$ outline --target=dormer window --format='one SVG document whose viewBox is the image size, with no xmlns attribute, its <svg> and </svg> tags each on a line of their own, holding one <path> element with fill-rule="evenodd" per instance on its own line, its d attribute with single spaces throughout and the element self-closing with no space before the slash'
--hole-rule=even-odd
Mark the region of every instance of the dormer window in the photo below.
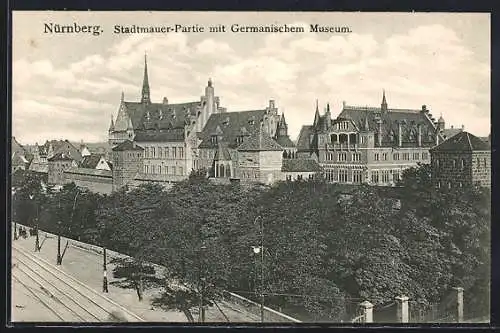
<svg viewBox="0 0 500 333">
<path fill-rule="evenodd" d="M 255 120 L 251 119 L 248 121 L 249 125 L 254 125 L 255 124 Z"/>
<path fill-rule="evenodd" d="M 146 119 L 149 120 L 150 120 L 150 113 L 148 110 L 146 113 Z"/>
<path fill-rule="evenodd" d="M 211 138 L 211 142 L 215 144 L 217 144 L 218 140 L 217 139 L 217 135 L 212 135 Z"/>
<path fill-rule="evenodd" d="M 229 117 L 226 117 L 223 122 L 224 127 L 225 126 L 229 125 Z"/>
</svg>

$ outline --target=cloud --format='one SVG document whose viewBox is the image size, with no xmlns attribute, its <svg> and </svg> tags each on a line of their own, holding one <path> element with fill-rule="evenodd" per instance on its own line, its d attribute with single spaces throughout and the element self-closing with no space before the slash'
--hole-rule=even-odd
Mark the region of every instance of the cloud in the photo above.
<svg viewBox="0 0 500 333">
<path fill-rule="evenodd" d="M 457 32 L 440 24 L 420 26 L 400 32 L 382 40 L 377 39 L 373 34 L 326 35 L 318 34 L 272 34 L 254 35 L 251 43 L 233 42 L 222 35 L 196 39 L 186 34 L 171 34 L 159 36 L 129 35 L 102 50 L 94 50 L 69 64 L 57 64 L 51 59 L 21 58 L 13 63 L 13 126 L 15 137 L 25 137 L 27 141 L 41 140 L 53 130 L 56 136 L 67 136 L 71 141 L 86 138 L 106 139 L 110 113 L 116 115 L 121 91 L 125 91 L 126 100 L 138 100 L 140 96 L 145 50 L 148 54 L 149 76 L 152 99 L 159 101 L 166 95 L 171 103 L 199 100 L 209 76 L 213 79 L 217 95 L 221 96 L 221 103 L 231 111 L 266 107 L 269 99 L 275 99 L 280 109 L 285 110 L 291 136 L 295 139 L 302 125 L 310 124 L 313 120 L 315 100 L 319 98 L 322 110 L 329 101 L 334 116 L 340 112 L 342 101 L 347 100 L 348 104 L 379 105 L 382 89 L 386 89 L 390 107 L 418 108 L 425 103 L 437 114 L 442 114 L 449 124 L 467 124 L 472 132 L 479 135 L 487 135 L 489 131 L 490 70 L 489 63 L 479 61 L 472 48 L 464 43 Z"/>
</svg>

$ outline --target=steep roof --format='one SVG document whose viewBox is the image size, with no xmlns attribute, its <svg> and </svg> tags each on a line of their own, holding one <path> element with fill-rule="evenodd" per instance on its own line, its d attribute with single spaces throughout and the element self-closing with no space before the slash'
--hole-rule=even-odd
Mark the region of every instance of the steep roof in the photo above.
<svg viewBox="0 0 500 333">
<path fill-rule="evenodd" d="M 48 159 L 48 161 L 71 161 L 75 160 L 70 153 L 71 152 L 65 153 L 67 152 L 58 152 Z"/>
<path fill-rule="evenodd" d="M 12 137 L 11 144 L 11 154 L 13 154 L 16 152 L 20 152 L 24 154 L 26 151 L 22 145 L 17 141 L 15 137 Z"/>
<path fill-rule="evenodd" d="M 95 169 L 103 156 L 104 155 L 98 154 L 92 154 L 90 155 L 84 156 L 80 164 L 80 167 L 83 168 Z"/>
<path fill-rule="evenodd" d="M 396 141 L 392 138 L 398 133 L 398 124 L 402 123 L 403 138 L 402 146 L 413 146 L 416 141 L 416 135 L 417 125 L 421 124 L 422 142 L 422 146 L 432 147 L 435 143 L 435 134 L 436 128 L 429 115 L 425 112 L 419 109 L 402 109 L 388 108 L 387 111 L 382 112 L 381 108 L 375 107 L 371 107 L 351 106 L 345 105 L 338 118 L 352 119 L 359 129 L 364 129 L 367 122 L 369 129 L 376 132 L 378 128 L 377 119 L 376 119 L 379 114 L 382 121 L 382 146 L 393 146 Z"/>
<path fill-rule="evenodd" d="M 302 126 L 301 131 L 300 131 L 297 143 L 297 150 L 300 151 L 309 150 L 310 148 L 310 136 L 314 133 L 312 125 L 306 125 Z"/>
<path fill-rule="evenodd" d="M 125 141 L 117 145 L 117 146 L 111 149 L 114 151 L 142 151 L 145 149 L 140 146 L 136 144 L 136 143 L 129 140 L 125 140 Z"/>
<path fill-rule="evenodd" d="M 237 137 L 243 135 L 247 135 L 257 129 L 267 110 L 263 109 L 264 110 L 257 110 L 234 112 L 228 112 L 213 114 L 211 115 L 199 136 L 202 141 L 199 146 L 201 148 L 217 148 L 217 143 L 212 143 L 211 136 L 215 134 L 218 126 L 222 133 L 218 142 L 221 141 L 226 142 L 229 148 L 236 148 L 239 144 L 237 141 Z"/>
<path fill-rule="evenodd" d="M 184 141 L 185 137 L 185 133 L 184 128 L 174 128 L 176 129 L 156 130 L 144 131 L 140 131 L 136 132 L 136 136 L 135 136 L 134 140 L 138 142 L 180 142 Z"/>
<path fill-rule="evenodd" d="M 148 129 L 161 128 L 159 129 L 180 128 L 184 128 L 186 120 L 188 120 L 187 115 L 196 116 L 201 107 L 201 102 L 197 101 L 198 102 L 190 102 L 175 104 L 154 103 L 128 102 L 123 102 L 126 112 L 130 118 L 134 130 Z M 117 123 L 114 127 L 118 127 Z M 124 128 L 116 128 L 122 130 Z"/>
<path fill-rule="evenodd" d="M 294 148 L 295 146 L 295 144 L 293 142 L 289 137 L 290 136 L 279 136 L 276 138 L 276 142 L 281 146 L 287 148 Z"/>
<path fill-rule="evenodd" d="M 231 155 L 227 147 L 220 143 L 218 146 L 218 148 L 216 151 L 214 158 L 215 161 L 230 161 L 231 159 Z"/>
<path fill-rule="evenodd" d="M 490 145 L 477 137 L 467 132 L 464 131 L 450 138 L 439 145 L 429 150 L 433 152 L 452 151 L 488 151 L 491 149 Z"/>
<path fill-rule="evenodd" d="M 443 136 L 445 140 L 450 138 L 456 135 L 461 132 L 462 132 L 462 129 L 460 128 L 448 128 L 443 130 Z"/>
<path fill-rule="evenodd" d="M 270 137 L 263 133 L 262 130 L 257 130 L 252 133 L 242 144 L 238 146 L 237 150 L 240 151 L 283 151 L 284 149 L 275 141 Z"/>
<path fill-rule="evenodd" d="M 283 159 L 282 164 L 282 172 L 318 172 L 322 170 L 320 166 L 315 160 L 311 159 Z"/>
</svg>

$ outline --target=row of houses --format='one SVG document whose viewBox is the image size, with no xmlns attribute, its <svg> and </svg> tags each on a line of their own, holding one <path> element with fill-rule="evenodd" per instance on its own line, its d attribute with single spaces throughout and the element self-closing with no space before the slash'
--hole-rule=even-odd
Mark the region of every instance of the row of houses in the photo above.
<svg viewBox="0 0 500 333">
<path fill-rule="evenodd" d="M 71 182 L 107 193 L 125 186 L 136 186 L 144 182 L 156 182 L 167 187 L 188 177 L 192 170 L 206 170 L 209 178 L 219 183 L 233 182 L 271 184 L 277 181 L 307 179 L 321 176 L 332 182 L 351 184 L 367 183 L 372 185 L 395 186 L 404 170 L 420 163 L 432 163 L 436 186 L 460 186 L 477 185 L 488 186 L 490 182 L 490 141 L 478 138 L 460 128 L 446 128 L 442 115 L 437 121 L 425 105 L 417 109 L 390 108 L 384 90 L 380 106 L 374 107 L 348 105 L 345 101 L 338 116 L 334 117 L 328 103 L 321 114 L 318 101 L 312 123 L 303 126 L 296 142 L 290 138 L 284 113 L 280 113 L 275 101 L 271 99 L 265 107 L 253 110 L 229 111 L 221 105 L 221 99 L 215 95 L 214 83 L 210 79 L 202 96 L 197 100 L 173 105 L 165 96 L 160 103 L 151 102 L 147 63 L 145 59 L 141 101 L 127 101 L 122 93 L 116 117 L 112 117 L 108 132 L 109 150 L 94 155 L 84 148 L 78 149 L 67 141 L 48 142 L 35 150 L 30 169 L 49 173 L 49 182 L 60 184 Z"/>
</svg>

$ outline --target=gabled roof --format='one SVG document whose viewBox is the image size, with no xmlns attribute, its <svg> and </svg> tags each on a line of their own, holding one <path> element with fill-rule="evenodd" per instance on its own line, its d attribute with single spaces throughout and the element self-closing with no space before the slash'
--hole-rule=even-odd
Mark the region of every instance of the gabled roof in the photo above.
<svg viewBox="0 0 500 333">
<path fill-rule="evenodd" d="M 416 142 L 416 138 L 411 140 L 407 137 L 411 134 L 415 136 L 418 124 L 421 126 L 422 140 L 422 146 L 432 147 L 435 143 L 435 135 L 436 127 L 425 112 L 419 109 L 398 109 L 390 108 L 386 111 L 382 112 L 381 108 L 370 107 L 352 106 L 345 105 L 338 118 L 352 119 L 358 128 L 363 130 L 367 122 L 371 131 L 378 132 L 377 116 L 380 116 L 382 123 L 382 146 L 393 146 L 398 141 L 392 139 L 393 135 L 397 136 L 398 130 L 398 124 L 402 124 L 403 138 L 403 147 L 408 146 L 413 146 L 413 141 Z"/>
<path fill-rule="evenodd" d="M 310 144 L 310 136 L 314 133 L 312 125 L 304 125 L 306 126 L 302 126 L 301 131 L 300 131 L 297 143 L 297 150 L 300 151 L 307 151 L 311 149 Z"/>
<path fill-rule="evenodd" d="M 276 138 L 276 142 L 281 146 L 287 148 L 294 148 L 295 146 L 295 144 L 293 142 L 289 137 L 290 136 L 279 136 Z"/>
<path fill-rule="evenodd" d="M 282 172 L 318 172 L 322 170 L 321 166 L 313 159 L 283 159 L 282 164 Z"/>
<path fill-rule="evenodd" d="M 131 120 L 132 124 L 134 130 L 158 128 L 184 128 L 187 115 L 196 116 L 201 106 L 201 101 L 191 102 L 175 104 L 153 103 L 146 104 L 139 102 L 123 102 L 127 113 Z M 149 114 L 149 120 L 147 117 Z"/>
<path fill-rule="evenodd" d="M 464 131 L 450 138 L 439 145 L 429 150 L 433 152 L 452 151 L 487 151 L 491 150 L 490 145 L 477 137 L 467 132 Z"/>
<path fill-rule="evenodd" d="M 217 142 L 223 141 L 227 144 L 229 148 L 235 148 L 240 144 L 236 141 L 238 136 L 247 135 L 255 131 L 258 127 L 266 112 L 264 108 L 263 110 L 257 110 L 234 112 L 228 112 L 213 114 L 211 115 L 199 137 L 202 141 L 199 146 L 201 148 L 216 148 L 218 144 L 211 141 L 211 136 L 215 135 L 218 126 L 222 134 L 216 134 L 220 136 Z"/>
<path fill-rule="evenodd" d="M 460 128 L 450 128 L 448 129 L 444 129 L 443 132 L 443 136 L 445 140 L 450 138 L 456 135 L 461 132 L 462 132 L 462 129 Z"/>
<path fill-rule="evenodd" d="M 117 145 L 117 146 L 111 149 L 114 151 L 142 151 L 145 149 L 144 148 L 129 140 L 125 140 L 125 141 Z"/>
<path fill-rule="evenodd" d="M 137 131 L 134 140 L 138 142 L 180 142 L 184 141 L 185 137 L 185 133 L 184 128 L 177 128 L 173 129 L 158 130 L 142 131 Z"/>
<path fill-rule="evenodd" d="M 219 144 L 215 154 L 214 159 L 216 161 L 231 161 L 231 155 L 228 149 L 228 148 L 221 144 Z"/>
<path fill-rule="evenodd" d="M 92 154 L 90 155 L 84 156 L 81 162 L 80 167 L 83 168 L 95 169 L 103 156 L 104 155 L 98 154 Z"/>
<path fill-rule="evenodd" d="M 251 134 L 251 136 L 246 139 L 237 149 L 239 151 L 283 151 L 284 149 L 275 141 L 270 137 L 263 133 L 261 129 Z"/>
<path fill-rule="evenodd" d="M 71 161 L 75 160 L 72 156 L 71 154 L 64 152 L 59 152 L 55 154 L 50 158 L 49 157 L 48 161 Z"/>
</svg>

